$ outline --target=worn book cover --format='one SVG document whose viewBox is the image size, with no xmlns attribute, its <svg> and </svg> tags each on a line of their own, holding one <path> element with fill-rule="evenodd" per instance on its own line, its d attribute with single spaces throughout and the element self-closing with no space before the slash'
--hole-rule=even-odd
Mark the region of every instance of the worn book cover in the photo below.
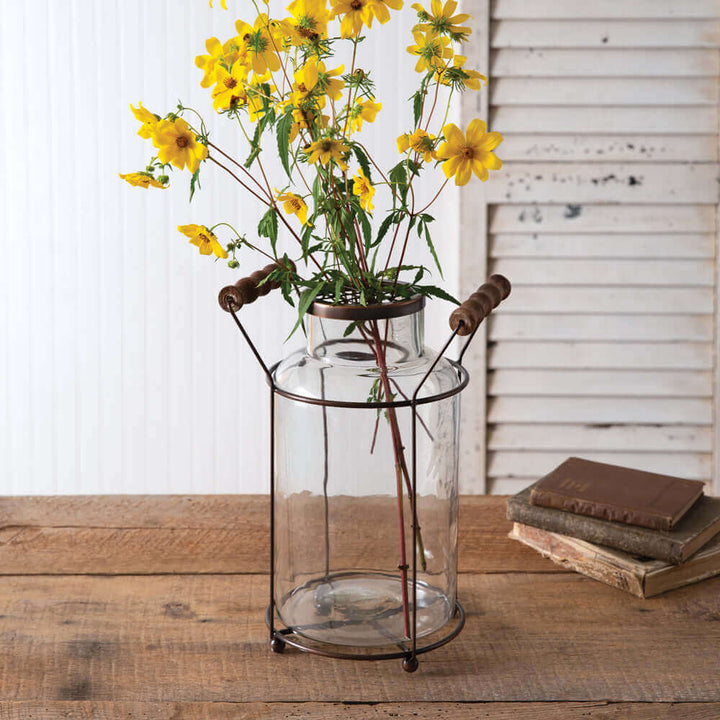
<svg viewBox="0 0 720 720">
<path fill-rule="evenodd" d="M 682 564 L 676 565 L 659 560 L 633 555 L 617 550 L 515 522 L 509 536 L 531 547 L 556 563 L 642 598 L 647 598 L 720 574 L 720 534 Z"/>
<path fill-rule="evenodd" d="M 661 530 L 671 530 L 702 495 L 704 486 L 702 482 L 571 457 L 536 483 L 530 495 L 530 502 L 534 505 L 562 509 L 579 514 Z"/>
<path fill-rule="evenodd" d="M 603 545 L 623 550 L 632 554 L 645 556 L 676 564 L 683 562 L 720 532 L 720 498 L 702 496 L 690 512 L 670 531 L 661 531 L 582 515 L 562 510 L 532 505 L 529 500 L 533 485 L 508 499 L 506 516 L 510 520 Z"/>
</svg>

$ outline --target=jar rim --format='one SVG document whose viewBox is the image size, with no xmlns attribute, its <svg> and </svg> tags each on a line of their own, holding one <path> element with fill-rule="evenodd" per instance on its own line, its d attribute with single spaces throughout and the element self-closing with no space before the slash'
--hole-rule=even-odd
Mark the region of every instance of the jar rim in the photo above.
<svg viewBox="0 0 720 720">
<path fill-rule="evenodd" d="M 387 303 L 379 303 L 367 305 L 354 304 L 350 305 L 336 305 L 316 300 L 308 308 L 307 313 L 321 318 L 354 321 L 385 319 L 396 318 L 411 315 L 418 312 L 424 308 L 426 298 L 422 295 L 416 295 L 411 298 Z"/>
</svg>

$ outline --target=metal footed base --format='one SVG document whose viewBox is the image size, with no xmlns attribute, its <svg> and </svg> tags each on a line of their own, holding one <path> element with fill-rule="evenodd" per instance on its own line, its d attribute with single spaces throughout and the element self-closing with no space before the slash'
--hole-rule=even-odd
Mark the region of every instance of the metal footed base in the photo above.
<svg viewBox="0 0 720 720">
<path fill-rule="evenodd" d="M 460 603 L 456 601 L 452 620 L 454 624 L 449 632 L 427 644 L 418 645 L 414 650 L 404 642 L 397 642 L 398 651 L 379 652 L 374 650 L 359 650 L 352 652 L 342 652 L 335 650 L 337 646 L 312 640 L 296 633 L 292 628 L 276 629 L 273 620 L 273 605 L 268 605 L 266 612 L 266 624 L 271 632 L 270 645 L 273 652 L 279 653 L 283 651 L 286 645 L 305 652 L 335 659 L 350 660 L 382 660 L 401 659 L 403 669 L 408 672 L 415 672 L 418 667 L 417 655 L 427 653 L 448 643 L 460 633 L 465 623 L 465 615 L 464 610 Z M 432 635 L 427 639 L 432 639 Z"/>
</svg>

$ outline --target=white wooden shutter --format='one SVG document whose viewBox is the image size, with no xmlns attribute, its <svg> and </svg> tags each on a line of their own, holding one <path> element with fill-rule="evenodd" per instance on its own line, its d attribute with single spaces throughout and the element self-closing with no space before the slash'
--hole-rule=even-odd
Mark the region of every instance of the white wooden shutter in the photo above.
<svg viewBox="0 0 720 720">
<path fill-rule="evenodd" d="M 462 290 L 467 294 L 472 278 L 499 271 L 513 282 L 513 295 L 487 326 L 486 348 L 469 359 L 475 382 L 463 405 L 483 408 L 483 419 L 474 421 L 475 444 L 464 456 L 487 474 L 485 487 L 465 476 L 465 490 L 514 493 L 571 455 L 710 481 L 717 474 L 717 360 L 718 104 L 720 5 L 716 0 L 598 0 L 590 4 L 565 0 L 498 0 L 492 2 L 465 2 L 468 12 L 488 17 L 489 34 L 476 40 L 472 55 L 477 65 L 488 54 L 490 127 L 506 137 L 497 152 L 506 165 L 478 190 L 463 193 Z M 466 95 L 463 124 L 485 109 Z"/>
</svg>

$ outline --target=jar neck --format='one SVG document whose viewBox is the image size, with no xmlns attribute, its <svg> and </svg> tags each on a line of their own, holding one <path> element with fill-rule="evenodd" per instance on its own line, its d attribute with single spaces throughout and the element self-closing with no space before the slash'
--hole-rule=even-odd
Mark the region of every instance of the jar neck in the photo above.
<svg viewBox="0 0 720 720">
<path fill-rule="evenodd" d="M 335 365 L 340 365 L 378 367 L 377 347 L 386 347 L 384 361 L 389 367 L 415 361 L 423 355 L 424 329 L 424 315 L 422 310 L 400 317 L 361 321 L 354 323 L 350 320 L 331 319 L 312 315 L 306 315 L 307 339 L 307 349 L 308 355 Z"/>
</svg>

